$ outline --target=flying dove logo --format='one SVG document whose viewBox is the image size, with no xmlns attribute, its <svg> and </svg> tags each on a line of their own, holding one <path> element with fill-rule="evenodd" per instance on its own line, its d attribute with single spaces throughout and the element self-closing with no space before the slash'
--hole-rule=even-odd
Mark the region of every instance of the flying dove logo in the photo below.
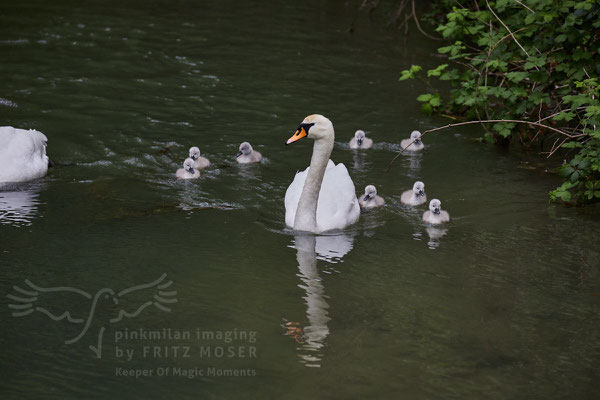
<svg viewBox="0 0 600 400">
<path fill-rule="evenodd" d="M 116 316 L 105 321 L 100 321 L 100 326 L 97 337 L 96 346 L 90 345 L 89 347 L 100 359 L 102 354 L 102 340 L 106 325 L 118 322 L 125 318 L 134 318 L 147 308 L 153 306 L 164 312 L 171 312 L 170 306 L 178 301 L 176 297 L 177 291 L 168 291 L 173 282 L 167 279 L 166 273 L 152 283 L 134 286 L 116 293 L 112 288 L 102 288 L 92 295 L 82 290 L 71 287 L 60 287 L 44 288 L 36 285 L 27 279 L 25 280 L 26 288 L 22 288 L 18 286 L 12 286 L 16 294 L 8 294 L 7 297 L 14 302 L 8 305 L 14 317 L 24 317 L 37 311 L 44 314 L 54 321 L 65 321 L 82 327 L 80 333 L 71 339 L 64 341 L 67 345 L 75 343 L 84 337 L 90 330 L 99 302 L 108 302 L 121 307 Z M 50 297 L 71 292 L 80 296 L 81 301 L 89 303 L 89 311 L 84 318 L 74 318 L 68 310 L 61 313 L 52 312 L 42 306 L 45 301 L 51 302 Z M 132 306 L 133 312 L 127 312 L 124 308 L 128 298 L 135 294 L 148 300 L 136 308 Z"/>
</svg>

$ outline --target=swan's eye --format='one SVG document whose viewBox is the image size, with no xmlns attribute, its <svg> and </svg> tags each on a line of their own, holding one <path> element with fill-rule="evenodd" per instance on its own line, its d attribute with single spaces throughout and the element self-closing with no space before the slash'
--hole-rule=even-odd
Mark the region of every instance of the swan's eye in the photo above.
<svg viewBox="0 0 600 400">
<path fill-rule="evenodd" d="M 301 123 L 297 129 L 297 130 L 301 130 L 303 129 L 308 133 L 311 127 L 315 125 L 315 123 Z"/>
</svg>

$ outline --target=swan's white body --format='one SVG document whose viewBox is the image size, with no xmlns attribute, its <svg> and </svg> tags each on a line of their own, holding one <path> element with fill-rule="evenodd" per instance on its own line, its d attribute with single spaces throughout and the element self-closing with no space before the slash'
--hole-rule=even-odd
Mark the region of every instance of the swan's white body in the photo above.
<svg viewBox="0 0 600 400">
<path fill-rule="evenodd" d="M 26 181 L 42 177 L 46 175 L 48 168 L 48 158 L 46 154 L 47 137 L 41 132 L 34 130 L 15 129 L 9 126 L 0 127 L 0 182 L 19 182 Z"/>
<path fill-rule="evenodd" d="M 336 165 L 329 159 L 319 193 L 316 216 L 317 228 L 313 232 L 321 232 L 334 229 L 342 229 L 358 220 L 360 214 L 360 210 L 354 190 L 354 185 L 344 164 L 340 163 Z M 286 192 L 285 198 L 286 218 L 286 225 L 294 227 L 298 204 L 308 175 L 311 167 L 307 167 L 304 171 L 298 172 Z"/>
<path fill-rule="evenodd" d="M 320 115 L 312 115 L 304 119 L 302 126 L 302 136 L 300 126 L 295 136 L 288 140 L 288 144 L 302 137 L 307 136 L 315 140 L 310 167 L 296 174 L 285 194 L 286 224 L 296 230 L 318 233 L 335 229 L 342 229 L 356 222 L 361 214 L 353 183 L 344 164 L 340 163 L 336 165 L 329 159 L 334 143 L 334 133 L 333 126 L 328 119 Z"/>
</svg>

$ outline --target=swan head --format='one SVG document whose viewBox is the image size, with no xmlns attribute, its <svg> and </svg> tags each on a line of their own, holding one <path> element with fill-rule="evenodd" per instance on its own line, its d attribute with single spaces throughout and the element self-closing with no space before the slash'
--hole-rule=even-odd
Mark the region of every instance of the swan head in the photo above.
<svg viewBox="0 0 600 400">
<path fill-rule="evenodd" d="M 366 201 L 368 200 L 376 197 L 377 193 L 376 187 L 373 185 L 369 185 L 365 187 L 365 196 L 363 200 Z"/>
<path fill-rule="evenodd" d="M 188 158 L 184 161 L 183 166 L 184 170 L 190 173 L 191 174 L 195 174 L 194 165 L 194 159 L 190 158 Z"/>
<path fill-rule="evenodd" d="M 418 181 L 414 183 L 413 188 L 413 193 L 415 196 L 416 197 L 425 195 L 424 188 L 424 183 L 420 181 Z"/>
<path fill-rule="evenodd" d="M 421 140 L 421 133 L 418 131 L 413 131 L 410 136 L 410 139 L 415 142 L 414 143 L 418 145 L 422 143 Z"/>
<path fill-rule="evenodd" d="M 194 146 L 189 149 L 189 158 L 193 158 L 191 159 L 196 160 L 200 157 L 200 152 L 199 148 Z"/>
<path fill-rule="evenodd" d="M 365 132 L 362 130 L 357 130 L 354 136 L 359 146 L 363 144 L 362 143 L 366 136 Z"/>
<path fill-rule="evenodd" d="M 252 147 L 249 142 L 244 142 L 240 144 L 238 153 L 236 154 L 236 158 L 240 157 L 242 155 L 250 155 L 253 151 Z"/>
<path fill-rule="evenodd" d="M 313 114 L 306 117 L 298 127 L 294 135 L 287 140 L 286 144 L 290 144 L 306 137 L 316 140 L 325 139 L 329 139 L 333 140 L 334 136 L 334 131 L 332 122 L 327 118 L 319 114 Z"/>
<path fill-rule="evenodd" d="M 438 215 L 440 214 L 441 206 L 441 201 L 437 199 L 434 199 L 430 201 L 429 206 L 430 211 L 435 214 Z"/>
</svg>

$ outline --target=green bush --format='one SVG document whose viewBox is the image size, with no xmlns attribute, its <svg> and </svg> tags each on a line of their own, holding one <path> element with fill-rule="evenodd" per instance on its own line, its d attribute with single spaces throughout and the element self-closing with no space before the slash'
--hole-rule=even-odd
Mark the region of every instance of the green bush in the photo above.
<svg viewBox="0 0 600 400">
<path fill-rule="evenodd" d="M 543 140 L 553 144 L 547 155 L 553 155 L 559 150 L 572 158 L 558 170 L 566 182 L 550 193 L 550 198 L 577 203 L 586 203 L 600 200 L 600 128 L 599 80 L 600 68 L 600 0 L 573 1 L 561 0 L 510 0 L 457 2 L 448 0 L 433 0 L 433 11 L 426 17 L 437 26 L 436 32 L 450 42 L 437 51 L 447 56 L 447 62 L 427 72 L 427 76 L 451 82 L 450 98 L 443 100 L 440 93 L 426 93 L 418 97 L 424 112 L 442 111 L 462 116 L 469 120 L 507 120 L 524 122 L 497 122 L 486 125 L 486 140 L 498 142 L 518 139 L 523 145 L 530 146 L 536 141 Z M 408 70 L 401 72 L 400 80 L 422 77 L 421 66 L 413 66 Z M 459 2 L 470 8 L 459 7 Z"/>
</svg>

